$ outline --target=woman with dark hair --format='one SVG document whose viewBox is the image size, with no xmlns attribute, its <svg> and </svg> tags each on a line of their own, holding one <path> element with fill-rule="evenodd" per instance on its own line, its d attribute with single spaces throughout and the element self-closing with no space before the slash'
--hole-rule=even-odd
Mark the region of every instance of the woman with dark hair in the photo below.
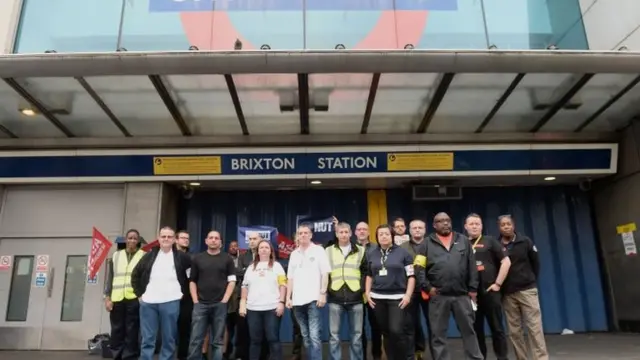
<svg viewBox="0 0 640 360">
<path fill-rule="evenodd" d="M 394 231 L 388 224 L 378 226 L 375 233 L 379 248 L 372 249 L 368 254 L 368 273 L 366 278 L 365 291 L 368 305 L 374 310 L 377 323 L 382 334 L 385 352 L 388 360 L 406 360 L 414 358 L 412 337 L 413 329 L 408 308 L 415 285 L 415 280 L 412 256 L 404 249 L 394 243 L 393 238 Z"/>
<path fill-rule="evenodd" d="M 275 259 L 275 252 L 269 241 L 263 240 L 258 243 L 257 251 L 253 262 L 246 270 L 242 285 L 239 315 L 247 318 L 250 334 L 249 360 L 259 360 L 263 339 L 266 338 L 269 345 L 271 359 L 282 359 L 282 351 L 279 337 L 281 316 L 284 312 L 286 289 L 286 277 L 283 267 Z"/>
<path fill-rule="evenodd" d="M 507 252 L 511 262 L 509 273 L 501 287 L 503 295 L 503 306 L 506 318 L 509 335 L 517 360 L 524 360 L 531 358 L 538 360 L 549 360 L 543 329 L 540 304 L 538 294 L 537 281 L 540 265 L 536 246 L 530 238 L 520 233 L 515 233 L 515 223 L 510 215 L 503 215 L 498 218 L 500 234 L 500 242 Z M 529 357 L 523 324 L 526 326 L 533 357 Z"/>
</svg>

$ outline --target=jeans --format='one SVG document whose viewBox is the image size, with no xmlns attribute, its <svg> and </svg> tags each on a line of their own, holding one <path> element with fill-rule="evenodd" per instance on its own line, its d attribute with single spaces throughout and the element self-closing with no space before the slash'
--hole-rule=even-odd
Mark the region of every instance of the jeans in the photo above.
<svg viewBox="0 0 640 360">
<path fill-rule="evenodd" d="M 155 304 L 146 303 L 140 300 L 140 325 L 142 342 L 140 360 L 152 360 L 154 356 L 154 352 L 156 345 L 156 340 L 159 329 L 163 340 L 158 360 L 173 360 L 175 356 L 176 348 L 177 328 L 180 309 L 180 300 L 176 300 L 165 303 Z"/>
<path fill-rule="evenodd" d="M 297 321 L 300 327 L 304 345 L 309 360 L 322 360 L 321 323 L 321 317 L 320 310 L 317 306 L 315 300 L 314 302 L 299 306 L 294 306 L 294 310 Z"/>
<path fill-rule="evenodd" d="M 253 311 L 249 310 L 247 313 L 247 320 L 250 333 L 250 339 L 249 360 L 257 360 L 261 359 L 263 341 L 265 337 L 269 345 L 270 355 L 272 359 L 282 359 L 282 349 L 279 337 L 280 331 L 280 324 L 281 318 L 277 316 L 275 310 L 259 311 Z"/>
<path fill-rule="evenodd" d="M 189 360 L 202 360 L 202 349 L 207 330 L 211 327 L 211 337 L 210 341 L 211 345 L 211 360 L 222 360 L 222 351 L 224 339 L 225 321 L 227 314 L 227 303 L 221 303 L 207 304 L 197 303 L 193 306 L 191 335 L 189 347 Z"/>
<path fill-rule="evenodd" d="M 330 303 L 329 308 L 330 338 L 330 358 L 333 360 L 342 360 L 340 333 L 340 329 L 342 321 L 342 316 L 346 313 L 349 322 L 350 354 L 350 360 L 363 360 L 362 338 L 363 334 L 362 330 L 363 328 L 364 315 L 363 304 L 357 304 L 345 305 Z"/>
</svg>

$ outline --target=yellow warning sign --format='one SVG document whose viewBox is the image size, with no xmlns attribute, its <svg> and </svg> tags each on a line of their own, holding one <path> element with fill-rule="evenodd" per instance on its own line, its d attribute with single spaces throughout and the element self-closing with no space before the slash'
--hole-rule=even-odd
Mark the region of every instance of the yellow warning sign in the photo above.
<svg viewBox="0 0 640 360">
<path fill-rule="evenodd" d="M 154 175 L 214 175 L 221 174 L 222 170 L 221 161 L 221 156 L 186 156 L 184 157 L 154 157 L 153 162 L 154 162 L 153 167 Z"/>
<path fill-rule="evenodd" d="M 633 232 L 637 230 L 636 224 L 634 222 L 626 224 L 617 226 L 616 228 L 617 232 L 617 234 L 629 233 Z"/>
<path fill-rule="evenodd" d="M 387 171 L 452 171 L 454 167 L 454 155 L 452 152 L 444 153 L 437 153 L 389 153 L 387 157 Z"/>
</svg>

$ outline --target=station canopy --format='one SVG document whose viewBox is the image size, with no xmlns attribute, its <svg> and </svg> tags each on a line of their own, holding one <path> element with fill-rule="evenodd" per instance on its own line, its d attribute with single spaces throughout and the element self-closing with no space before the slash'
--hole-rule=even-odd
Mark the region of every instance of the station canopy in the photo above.
<svg viewBox="0 0 640 360">
<path fill-rule="evenodd" d="M 627 52 L 525 51 L 431 51 L 413 50 L 391 51 L 268 51 L 196 52 L 150 52 L 11 54 L 0 57 L 0 147 L 95 146 L 191 146 L 247 144 L 331 144 L 361 142 L 505 143 L 514 142 L 584 142 L 613 141 L 616 132 L 640 114 L 640 53 Z"/>
</svg>

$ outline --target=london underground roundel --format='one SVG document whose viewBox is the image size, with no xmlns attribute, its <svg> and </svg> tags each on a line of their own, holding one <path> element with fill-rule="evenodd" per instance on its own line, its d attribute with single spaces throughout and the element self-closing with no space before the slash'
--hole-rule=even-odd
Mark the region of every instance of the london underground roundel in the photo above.
<svg viewBox="0 0 640 360">
<path fill-rule="evenodd" d="M 342 44 L 348 49 L 402 49 L 409 43 L 417 48 L 425 29 L 429 11 L 457 11 L 457 0 L 149 0 L 149 12 L 171 12 L 179 15 L 189 43 L 203 50 L 224 50 L 233 49 L 236 39 L 241 39 L 244 49 L 259 49 L 262 44 L 268 44 L 271 49 L 332 49 L 338 44 Z"/>
</svg>

